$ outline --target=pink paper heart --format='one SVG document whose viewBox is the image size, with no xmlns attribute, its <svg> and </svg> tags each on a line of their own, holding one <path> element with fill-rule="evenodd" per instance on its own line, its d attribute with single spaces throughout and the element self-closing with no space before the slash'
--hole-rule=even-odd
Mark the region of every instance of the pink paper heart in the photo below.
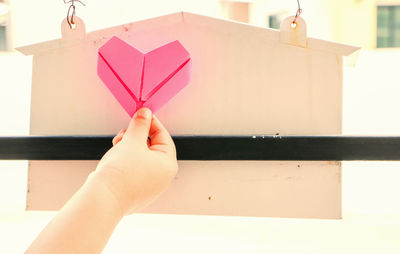
<svg viewBox="0 0 400 254">
<path fill-rule="evenodd" d="M 98 75 L 129 115 L 133 116 L 137 109 L 143 106 L 150 108 L 154 113 L 172 98 L 183 88 L 190 82 L 191 60 L 190 55 L 179 41 L 174 41 L 151 51 L 147 53 L 142 52 L 118 38 L 114 36 L 99 49 L 97 70 Z"/>
</svg>

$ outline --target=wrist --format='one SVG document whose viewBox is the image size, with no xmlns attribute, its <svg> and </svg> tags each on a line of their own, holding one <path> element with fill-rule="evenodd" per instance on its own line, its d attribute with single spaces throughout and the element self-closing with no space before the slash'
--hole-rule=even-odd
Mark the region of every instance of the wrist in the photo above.
<svg viewBox="0 0 400 254">
<path fill-rule="evenodd" d="M 83 187 L 85 189 L 90 193 L 94 193 L 94 198 L 98 199 L 101 205 L 101 209 L 105 209 L 108 212 L 114 214 L 116 217 L 121 218 L 124 216 L 125 212 L 121 205 L 120 201 L 105 182 L 102 179 L 97 172 L 92 172 L 88 177 Z"/>
</svg>

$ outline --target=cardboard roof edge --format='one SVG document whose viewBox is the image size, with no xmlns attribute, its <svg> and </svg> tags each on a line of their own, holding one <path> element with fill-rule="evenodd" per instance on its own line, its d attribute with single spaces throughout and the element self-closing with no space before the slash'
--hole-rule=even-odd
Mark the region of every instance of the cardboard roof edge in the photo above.
<svg viewBox="0 0 400 254">
<path fill-rule="evenodd" d="M 259 38 L 271 42 L 279 43 L 279 30 L 261 27 L 239 22 L 185 12 L 180 12 L 147 19 L 94 31 L 87 33 L 86 37 L 86 41 L 93 41 L 93 43 L 103 43 L 113 36 L 118 36 L 130 31 L 133 27 L 136 31 L 142 29 L 148 29 L 154 27 L 166 26 L 177 23 L 188 23 L 200 26 L 206 26 L 211 29 L 217 29 L 221 32 L 235 34 L 238 27 L 242 28 L 242 32 L 248 33 L 246 38 Z M 360 49 L 359 47 L 307 37 L 307 48 L 315 50 L 324 51 L 343 56 L 347 56 Z M 70 41 L 61 39 L 57 39 L 15 48 L 25 55 L 31 55 L 61 48 L 75 46 L 83 41 L 81 40 Z"/>
</svg>

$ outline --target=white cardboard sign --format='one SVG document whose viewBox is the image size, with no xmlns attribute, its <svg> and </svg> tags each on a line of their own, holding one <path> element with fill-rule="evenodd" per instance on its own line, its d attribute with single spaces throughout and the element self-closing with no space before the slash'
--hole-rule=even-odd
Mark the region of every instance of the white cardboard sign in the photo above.
<svg viewBox="0 0 400 254">
<path fill-rule="evenodd" d="M 296 28 L 290 28 L 290 17 L 282 23 L 281 31 L 256 27 L 245 24 L 182 12 L 92 32 L 86 34 L 83 22 L 77 18 L 77 28 L 70 31 L 64 20 L 62 26 L 64 38 L 19 48 L 25 55 L 34 55 L 33 68 L 31 116 L 31 135 L 83 135 L 114 134 L 128 125 L 129 117 L 109 91 L 100 81 L 96 73 L 97 49 L 115 35 L 145 52 L 174 40 L 179 40 L 190 53 L 193 62 L 192 71 L 192 82 L 158 112 L 157 116 L 173 135 L 200 135 L 204 134 L 227 135 L 265 135 L 278 133 L 282 135 L 320 135 L 341 134 L 342 114 L 342 57 L 350 54 L 359 48 L 306 37 L 306 23 L 300 17 Z M 180 161 L 180 171 L 168 191 L 144 211 L 154 213 L 202 214 L 249 216 L 341 218 L 341 163 L 337 162 L 223 161 L 214 162 Z M 97 161 L 30 161 L 27 209 L 58 209 L 80 186 L 89 172 L 95 169 Z"/>
</svg>

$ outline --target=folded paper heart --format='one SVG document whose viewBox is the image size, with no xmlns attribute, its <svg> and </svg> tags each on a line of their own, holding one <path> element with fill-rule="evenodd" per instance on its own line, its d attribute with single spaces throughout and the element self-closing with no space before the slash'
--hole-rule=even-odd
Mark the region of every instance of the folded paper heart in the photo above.
<svg viewBox="0 0 400 254">
<path fill-rule="evenodd" d="M 174 41 L 151 51 L 147 53 L 142 52 L 118 38 L 114 36 L 101 47 L 98 52 L 98 62 L 97 69 L 98 75 L 127 113 L 131 116 L 142 106 L 150 108 L 154 113 L 158 110 L 190 82 L 191 61 L 190 55 L 179 41 Z"/>
</svg>

